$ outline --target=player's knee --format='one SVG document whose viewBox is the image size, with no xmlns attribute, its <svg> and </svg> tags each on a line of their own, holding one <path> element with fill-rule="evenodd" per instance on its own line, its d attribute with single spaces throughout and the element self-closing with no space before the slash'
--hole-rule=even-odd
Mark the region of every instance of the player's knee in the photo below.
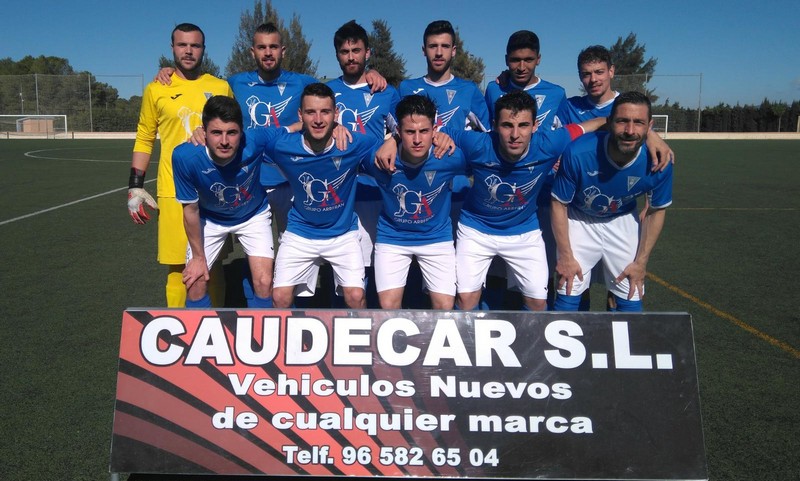
<svg viewBox="0 0 800 481">
<path fill-rule="evenodd" d="M 256 296 L 264 298 L 272 296 L 272 281 L 273 279 L 271 273 L 268 272 L 253 274 L 253 289 Z"/>
<path fill-rule="evenodd" d="M 480 291 L 476 292 L 468 293 L 458 293 L 456 298 L 456 302 L 458 309 L 467 311 L 470 310 L 474 310 L 477 306 L 480 299 Z"/>
<path fill-rule="evenodd" d="M 272 294 L 274 307 L 279 308 L 288 308 L 292 305 L 293 299 L 292 290 L 288 289 L 284 289 L 274 289 Z"/>
<path fill-rule="evenodd" d="M 532 298 L 524 297 L 523 310 L 532 311 L 542 311 L 546 310 L 547 304 L 547 299 L 536 299 Z"/>
<path fill-rule="evenodd" d="M 344 294 L 345 302 L 348 307 L 352 309 L 361 309 L 365 307 L 365 294 L 364 289 L 358 288 L 344 288 Z"/>
</svg>

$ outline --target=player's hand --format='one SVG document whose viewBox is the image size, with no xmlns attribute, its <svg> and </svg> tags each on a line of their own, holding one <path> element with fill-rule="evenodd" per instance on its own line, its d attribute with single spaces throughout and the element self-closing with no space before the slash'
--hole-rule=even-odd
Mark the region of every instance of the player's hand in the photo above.
<svg viewBox="0 0 800 481">
<path fill-rule="evenodd" d="M 396 142 L 393 138 L 389 138 L 377 151 L 375 157 L 374 163 L 377 168 L 384 171 L 395 172 L 396 168 L 395 164 L 398 147 Z"/>
<path fill-rule="evenodd" d="M 135 224 L 144 224 L 151 219 L 145 208 L 145 204 L 156 211 L 158 208 L 157 203 L 149 193 L 144 188 L 130 188 L 128 191 L 128 200 L 127 204 L 130 215 Z"/>
<path fill-rule="evenodd" d="M 637 292 L 640 299 L 644 297 L 644 281 L 646 273 L 645 266 L 635 261 L 627 266 L 624 270 L 615 280 L 618 284 L 627 278 L 629 282 L 629 290 L 627 298 L 630 301 Z"/>
<path fill-rule="evenodd" d="M 388 84 L 387 80 L 377 71 L 372 69 L 368 69 L 365 74 L 365 79 L 368 84 L 371 88 L 371 93 L 380 92 L 384 91 Z"/>
<path fill-rule="evenodd" d="M 197 256 L 191 258 L 187 263 L 182 273 L 183 277 L 182 278 L 187 290 L 191 288 L 196 282 L 202 279 L 203 281 L 208 282 L 209 280 L 209 273 L 206 258 Z"/>
<path fill-rule="evenodd" d="M 158 72 L 154 78 L 154 80 L 164 85 L 171 85 L 171 76 L 176 70 L 172 67 L 162 67 Z"/>
<path fill-rule="evenodd" d="M 192 144 L 196 146 L 201 145 L 206 146 L 206 134 L 204 129 L 202 126 L 198 126 L 192 133 L 190 140 Z"/>
<path fill-rule="evenodd" d="M 455 152 L 456 146 L 454 142 L 450 136 L 442 132 L 436 131 L 433 136 L 433 142 L 434 148 L 433 153 L 435 158 L 439 159 L 443 157 L 445 153 L 451 155 Z"/>
<path fill-rule="evenodd" d="M 675 154 L 666 142 L 654 131 L 650 131 L 647 137 L 647 142 L 646 144 L 650 155 L 653 160 L 653 164 L 651 168 L 652 172 L 662 171 L 670 164 L 675 162 Z"/>
<path fill-rule="evenodd" d="M 508 70 L 504 70 L 503 72 L 496 77 L 495 81 L 500 87 L 504 87 L 508 85 L 510 76 Z"/>
<path fill-rule="evenodd" d="M 345 151 L 350 143 L 352 143 L 353 139 L 351 132 L 347 128 L 340 124 L 337 124 L 334 128 L 332 132 L 332 137 L 334 138 L 336 146 L 339 150 Z"/>
<path fill-rule="evenodd" d="M 583 275 L 579 262 L 573 257 L 560 257 L 557 262 L 556 269 L 558 276 L 558 289 L 562 289 L 566 284 L 566 289 L 565 293 L 567 296 L 571 295 L 575 277 L 577 277 L 582 283 L 583 279 Z"/>
</svg>

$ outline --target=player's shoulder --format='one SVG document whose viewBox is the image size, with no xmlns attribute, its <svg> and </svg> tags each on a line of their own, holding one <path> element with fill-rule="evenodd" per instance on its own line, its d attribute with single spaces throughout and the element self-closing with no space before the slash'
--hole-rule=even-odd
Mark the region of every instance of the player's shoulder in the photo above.
<svg viewBox="0 0 800 481">
<path fill-rule="evenodd" d="M 602 148 L 608 133 L 602 130 L 600 131 L 590 132 L 582 135 L 570 143 L 565 151 L 565 155 L 580 155 L 597 151 L 598 148 Z"/>
<path fill-rule="evenodd" d="M 205 146 L 201 145 L 195 145 L 190 142 L 184 142 L 177 146 L 173 150 L 173 158 L 178 159 L 187 163 L 200 154 L 205 154 Z"/>
<path fill-rule="evenodd" d="M 561 86 L 552 82 L 540 78 L 540 83 L 536 86 L 541 88 L 553 91 L 563 93 L 566 99 L 565 89 Z"/>
</svg>

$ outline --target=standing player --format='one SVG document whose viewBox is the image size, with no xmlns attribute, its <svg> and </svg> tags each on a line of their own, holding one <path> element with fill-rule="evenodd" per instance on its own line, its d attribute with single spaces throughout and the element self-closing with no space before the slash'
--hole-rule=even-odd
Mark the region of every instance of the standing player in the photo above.
<svg viewBox="0 0 800 481">
<path fill-rule="evenodd" d="M 537 123 L 544 128 L 551 130 L 563 125 L 557 118 L 556 114 L 566 101 L 566 93 L 562 87 L 542 79 L 536 75 L 536 68 L 541 60 L 539 37 L 534 32 L 526 30 L 520 30 L 510 36 L 507 43 L 505 61 L 508 69 L 501 77 L 502 83 L 491 82 L 486 86 L 485 99 L 491 116 L 494 117 L 494 105 L 501 96 L 516 90 L 523 90 L 533 97 L 537 104 Z"/>
<path fill-rule="evenodd" d="M 457 53 L 455 45 L 455 32 L 450 22 L 445 20 L 437 20 L 429 24 L 424 31 L 422 50 L 427 62 L 427 74 L 421 78 L 404 80 L 400 85 L 399 90 L 401 97 L 415 94 L 426 95 L 434 101 L 437 107 L 437 128 L 448 126 L 452 129 L 470 128 L 475 130 L 486 131 L 490 128 L 490 116 L 479 89 L 473 82 L 454 76 L 451 71 L 452 60 Z"/>
<path fill-rule="evenodd" d="M 168 266 L 166 297 L 168 307 L 184 307 L 186 292 L 182 277 L 186 255 L 187 240 L 183 225 L 182 206 L 176 201 L 172 167 L 172 153 L 174 148 L 188 139 L 195 128 L 201 124 L 201 113 L 207 99 L 214 95 L 233 95 L 226 81 L 201 72 L 201 67 L 204 51 L 204 34 L 196 25 L 184 23 L 176 26 L 171 34 L 172 50 L 176 69 L 168 86 L 153 81 L 145 88 L 132 158 L 128 200 L 128 210 L 135 224 L 144 224 L 150 219 L 144 205 L 159 209 L 158 222 L 158 262 Z M 153 146 L 157 135 L 161 138 L 161 151 L 158 168 L 157 205 L 143 187 L 146 171 L 150 163 Z M 215 299 L 215 304 L 222 305 L 221 299 Z M 212 294 L 219 290 L 212 289 Z"/>
<path fill-rule="evenodd" d="M 302 93 L 299 115 L 303 124 L 303 133 L 276 132 L 265 150 L 267 157 L 277 164 L 287 179 L 294 194 L 286 231 L 281 238 L 281 246 L 276 261 L 273 297 L 276 307 L 290 307 L 298 290 L 314 293 L 319 265 L 325 260 L 333 267 L 337 285 L 342 288 L 346 305 L 351 308 L 364 308 L 364 263 L 359 241 L 358 220 L 354 211 L 357 168 L 364 160 L 373 158 L 377 143 L 369 136 L 355 135 L 352 143 L 345 152 L 336 147 L 332 134 L 337 116 L 334 92 L 326 85 L 317 83 L 307 86 Z"/>
<path fill-rule="evenodd" d="M 606 285 L 616 298 L 618 311 L 641 311 L 647 262 L 663 227 L 665 210 L 672 202 L 672 167 L 669 163 L 663 171 L 652 171 L 647 149 L 642 148 L 652 123 L 650 102 L 646 95 L 636 92 L 627 92 L 618 96 L 613 105 L 610 120 L 612 131 L 590 134 L 571 145 L 564 154 L 552 191 L 552 222 L 558 248 L 557 272 L 559 276 L 556 310 L 571 311 L 578 310 L 581 294 L 590 284 L 592 267 L 602 260 Z M 640 226 L 636 213 L 636 197 L 647 194 L 649 205 Z"/>
<path fill-rule="evenodd" d="M 208 294 L 209 268 L 217 258 L 229 234 L 235 234 L 244 248 L 252 274 L 254 294 L 248 301 L 248 307 L 265 308 L 272 307 L 271 291 L 274 253 L 270 217 L 266 193 L 259 183 L 266 129 L 251 129 L 244 136 L 242 111 L 234 99 L 223 96 L 214 96 L 209 99 L 203 110 L 202 122 L 205 133 L 206 146 L 184 143 L 173 150 L 173 163 L 177 201 L 183 205 L 183 219 L 189 243 L 186 267 L 183 273 L 183 280 L 187 289 L 186 307 L 212 307 Z"/>
<path fill-rule="evenodd" d="M 473 184 L 462 209 L 458 227 L 457 246 L 457 266 L 458 306 L 469 311 L 478 305 L 489 267 L 495 256 L 501 257 L 508 266 L 510 278 L 522 294 L 525 309 L 543 311 L 546 307 L 549 271 L 537 213 L 537 199 L 544 180 L 570 141 L 583 133 L 584 129 L 593 130 L 604 124 L 604 120 L 598 119 L 583 125 L 572 125 L 556 130 L 539 129 L 536 120 L 536 101 L 524 91 L 514 91 L 500 98 L 496 104 L 494 128 L 491 134 L 460 131 L 448 131 L 458 147 L 462 149 L 472 169 Z"/>
<path fill-rule="evenodd" d="M 373 93 L 369 88 L 366 77 L 366 67 L 371 54 L 367 31 L 352 19 L 343 25 L 335 32 L 333 42 L 338 62 L 342 72 L 341 76 L 327 83 L 335 94 L 338 113 L 338 123 L 354 132 L 367 135 L 378 141 L 384 139 L 385 134 L 394 132 L 397 126 L 393 114 L 400 98 L 395 87 L 388 86 L 383 91 Z M 371 177 L 359 174 L 356 195 L 356 210 L 359 220 L 359 227 L 367 280 L 367 300 L 370 307 L 377 307 L 372 261 L 377 220 L 381 207 L 380 192 Z"/>
<path fill-rule="evenodd" d="M 396 111 L 399 122 L 400 150 L 395 160 L 393 172 L 377 169 L 370 161 L 364 164 L 365 169 L 374 176 L 381 190 L 384 205 L 377 223 L 377 238 L 375 246 L 375 271 L 380 307 L 384 309 L 400 309 L 412 259 L 416 257 L 421 269 L 425 287 L 430 295 L 432 309 L 453 309 L 456 289 L 455 275 L 456 268 L 451 219 L 451 181 L 455 176 L 464 174 L 466 165 L 463 155 L 457 150 L 449 156 L 438 159 L 433 155 L 433 143 L 436 107 L 429 98 L 419 95 L 413 95 L 402 98 Z"/>
<path fill-rule="evenodd" d="M 581 51 L 578 56 L 577 65 L 580 80 L 586 95 L 570 97 L 558 112 L 559 119 L 565 123 L 572 123 L 599 117 L 608 117 L 618 92 L 613 90 L 611 85 L 615 70 L 610 53 L 605 47 L 598 45 L 593 45 Z"/>
</svg>

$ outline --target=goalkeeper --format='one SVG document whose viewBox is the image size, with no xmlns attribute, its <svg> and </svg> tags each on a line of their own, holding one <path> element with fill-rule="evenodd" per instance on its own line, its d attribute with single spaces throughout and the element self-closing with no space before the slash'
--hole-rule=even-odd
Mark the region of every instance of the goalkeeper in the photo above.
<svg viewBox="0 0 800 481">
<path fill-rule="evenodd" d="M 201 124 L 201 113 L 207 98 L 213 95 L 224 95 L 232 97 L 232 91 L 225 81 L 201 72 L 204 49 L 204 34 L 196 25 L 185 23 L 176 26 L 172 33 L 172 49 L 176 70 L 172 76 L 172 83 L 168 86 L 153 82 L 146 86 L 143 96 L 135 144 L 133 149 L 128 199 L 128 209 L 131 217 L 136 224 L 145 224 L 150 218 L 147 208 L 158 209 L 158 262 L 168 266 L 166 289 L 167 307 L 185 307 L 186 293 L 182 275 L 186 258 L 187 238 L 184 230 L 182 206 L 176 201 L 171 158 L 174 148 L 188 139 L 194 129 Z M 150 162 L 152 150 L 157 133 L 161 138 L 157 190 L 158 204 L 144 189 L 145 174 Z M 223 289 L 210 289 L 214 297 L 214 305 L 222 305 Z M 224 276 L 211 276 L 221 281 Z"/>
</svg>

